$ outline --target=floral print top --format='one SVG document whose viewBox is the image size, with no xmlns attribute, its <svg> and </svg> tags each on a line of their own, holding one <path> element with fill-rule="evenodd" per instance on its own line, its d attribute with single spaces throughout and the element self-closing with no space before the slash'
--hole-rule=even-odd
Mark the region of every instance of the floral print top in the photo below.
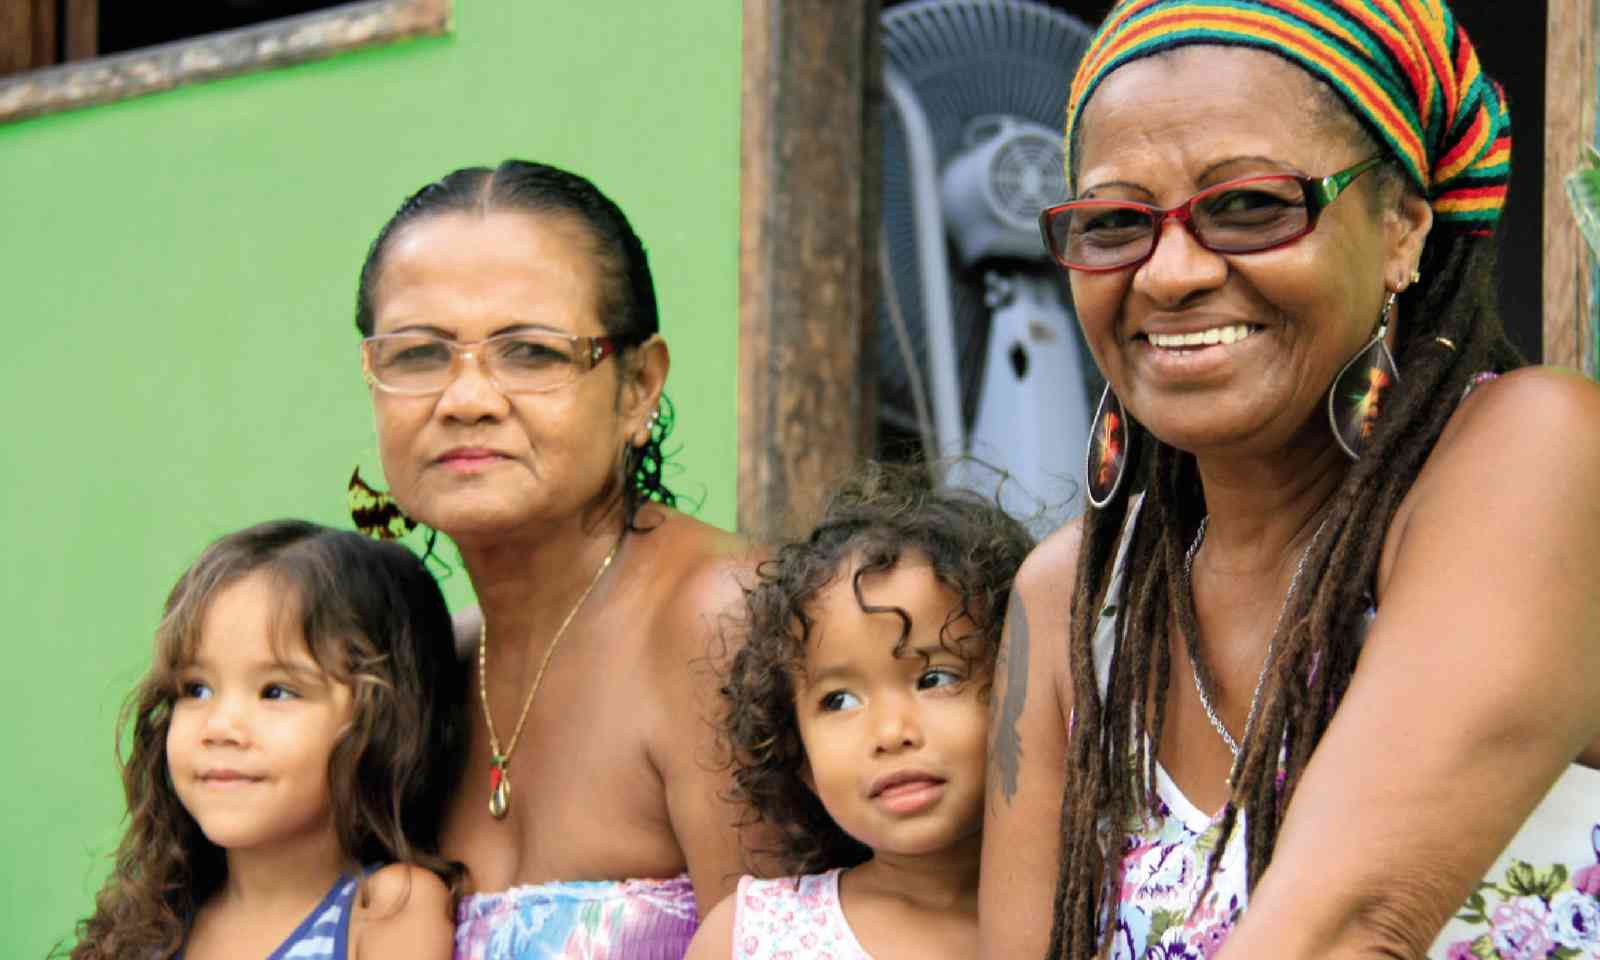
<svg viewBox="0 0 1600 960">
<path fill-rule="evenodd" d="M 1441 932 L 1426 955 L 1432 960 L 1600 960 L 1600 772 L 1574 766 L 1560 779 L 1471 896 Z M 1198 900 L 1208 860 L 1220 831 L 1220 822 L 1195 808 L 1158 767 L 1156 808 L 1125 850 L 1117 922 L 1111 956 L 1120 960 L 1207 960 L 1219 950 L 1246 905 L 1244 821 L 1234 830 L 1205 899 Z"/>
<path fill-rule="evenodd" d="M 1426 955 L 1432 960 L 1600 960 L 1600 772 L 1573 764 L 1555 784 L 1476 889 L 1439 934 Z M 1246 906 L 1245 819 L 1242 812 L 1205 897 L 1201 898 L 1207 863 L 1220 835 L 1220 819 L 1195 808 L 1158 765 L 1154 808 L 1136 829 L 1122 855 L 1123 870 L 1111 956 L 1117 960 L 1207 960 L 1219 950 Z M 1115 619 L 1103 617 L 1096 640 L 1096 665 L 1102 692 L 1106 691 Z"/>
<path fill-rule="evenodd" d="M 835 869 L 818 874 L 763 881 L 750 876 L 741 877 L 736 894 L 732 960 L 871 960 L 848 925 L 840 905 L 838 883 L 841 870 Z"/>
<path fill-rule="evenodd" d="M 672 879 L 646 880 L 558 882 L 516 887 L 509 890 L 465 897 L 457 911 L 454 960 L 542 960 L 560 958 L 591 960 L 682 960 L 699 922 L 693 888 L 686 874 Z"/>
</svg>

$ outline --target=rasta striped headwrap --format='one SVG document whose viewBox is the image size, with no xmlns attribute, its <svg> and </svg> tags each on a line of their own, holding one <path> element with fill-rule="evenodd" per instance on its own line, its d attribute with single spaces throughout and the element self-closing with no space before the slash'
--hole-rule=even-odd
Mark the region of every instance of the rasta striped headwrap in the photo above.
<svg viewBox="0 0 1600 960">
<path fill-rule="evenodd" d="M 1332 88 L 1382 145 L 1386 146 L 1432 205 L 1437 223 L 1473 233 L 1491 232 L 1504 206 L 1510 159 L 1510 121 L 1502 89 L 1481 70 L 1475 49 L 1444 0 L 1121 0 L 1096 33 L 1072 83 L 1065 130 L 1068 151 L 1083 107 L 1106 76 L 1125 63 L 1177 47 L 1202 44 L 1256 47 L 1289 60 Z"/>
</svg>

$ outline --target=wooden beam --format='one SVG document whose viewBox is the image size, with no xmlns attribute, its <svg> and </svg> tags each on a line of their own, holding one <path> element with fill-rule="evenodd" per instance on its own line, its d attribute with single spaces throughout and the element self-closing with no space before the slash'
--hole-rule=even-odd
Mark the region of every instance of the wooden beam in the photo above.
<svg viewBox="0 0 1600 960">
<path fill-rule="evenodd" d="M 741 531 L 769 543 L 800 535 L 814 523 L 829 488 L 873 450 L 875 410 L 870 343 L 876 312 L 876 249 L 879 166 L 878 128 L 881 99 L 878 3 L 829 0 L 744 0 L 741 165 L 738 525 Z"/>
<path fill-rule="evenodd" d="M 413 37 L 443 35 L 450 31 L 454 0 L 362 0 L 316 12 L 273 20 L 248 27 L 0 78 L 0 122 L 133 97 L 202 81 L 305 62 L 347 51 Z M 1 15 L 19 0 L 0 0 Z M 0 22 L 1 37 L 8 24 Z"/>
<path fill-rule="evenodd" d="M 1588 256 L 1568 203 L 1563 181 L 1582 164 L 1585 145 L 1594 143 L 1596 30 L 1600 28 L 1600 10 L 1589 0 L 1550 0 L 1547 24 L 1542 318 L 1544 363 L 1595 371 L 1594 346 L 1588 328 Z"/>
</svg>

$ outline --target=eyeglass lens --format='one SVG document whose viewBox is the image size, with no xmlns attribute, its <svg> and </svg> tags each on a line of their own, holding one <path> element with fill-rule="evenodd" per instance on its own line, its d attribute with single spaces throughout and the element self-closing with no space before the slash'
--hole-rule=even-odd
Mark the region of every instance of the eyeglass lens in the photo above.
<svg viewBox="0 0 1600 960">
<path fill-rule="evenodd" d="M 486 373 L 501 390 L 532 392 L 553 389 L 573 380 L 583 368 L 579 358 L 579 344 L 566 337 L 521 334 L 492 337 L 470 350 L 481 362 Z M 454 342 L 427 335 L 396 334 L 369 339 L 369 369 L 381 385 L 398 391 L 422 393 L 443 390 L 454 377 L 454 358 L 463 349 Z"/>
<path fill-rule="evenodd" d="M 1222 184 L 1189 200 L 1190 226 L 1204 247 L 1223 253 L 1243 253 L 1266 249 L 1307 233 L 1310 216 L 1302 180 L 1288 176 L 1260 178 L 1239 184 Z M 1140 261 L 1151 253 L 1157 240 L 1163 212 L 1146 206 L 1114 201 L 1086 200 L 1061 209 L 1048 219 L 1047 230 L 1052 252 L 1067 265 L 1095 269 L 1109 269 Z"/>
</svg>

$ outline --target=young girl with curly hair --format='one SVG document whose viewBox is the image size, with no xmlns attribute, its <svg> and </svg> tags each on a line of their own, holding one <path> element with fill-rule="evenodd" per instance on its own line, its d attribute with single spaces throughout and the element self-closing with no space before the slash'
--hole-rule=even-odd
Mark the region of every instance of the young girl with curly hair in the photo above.
<svg viewBox="0 0 1600 960">
<path fill-rule="evenodd" d="M 131 745 L 121 768 L 130 821 L 93 914 L 80 924 L 72 959 L 130 958 L 447 958 L 452 951 L 452 904 L 463 870 L 437 854 L 437 829 L 462 756 L 464 679 L 452 649 L 450 616 L 432 576 L 407 548 L 303 522 L 287 520 L 259 525 L 222 538 L 207 548 L 173 588 L 156 634 L 153 664 L 125 705 L 119 730 L 131 730 Z"/>
<path fill-rule="evenodd" d="M 772 881 L 743 877 L 737 891 L 710 912 L 689 949 L 688 960 L 830 957 L 839 960 L 877 955 L 972 956 L 976 949 L 976 908 L 988 723 L 988 694 L 1013 576 L 1032 544 L 1026 530 L 992 503 L 962 491 L 928 491 L 925 474 L 872 466 L 835 495 L 809 539 L 782 547 L 748 592 L 748 633 L 723 687 L 726 735 L 732 745 L 735 790 L 779 839 L 779 857 L 794 876 Z"/>
</svg>

